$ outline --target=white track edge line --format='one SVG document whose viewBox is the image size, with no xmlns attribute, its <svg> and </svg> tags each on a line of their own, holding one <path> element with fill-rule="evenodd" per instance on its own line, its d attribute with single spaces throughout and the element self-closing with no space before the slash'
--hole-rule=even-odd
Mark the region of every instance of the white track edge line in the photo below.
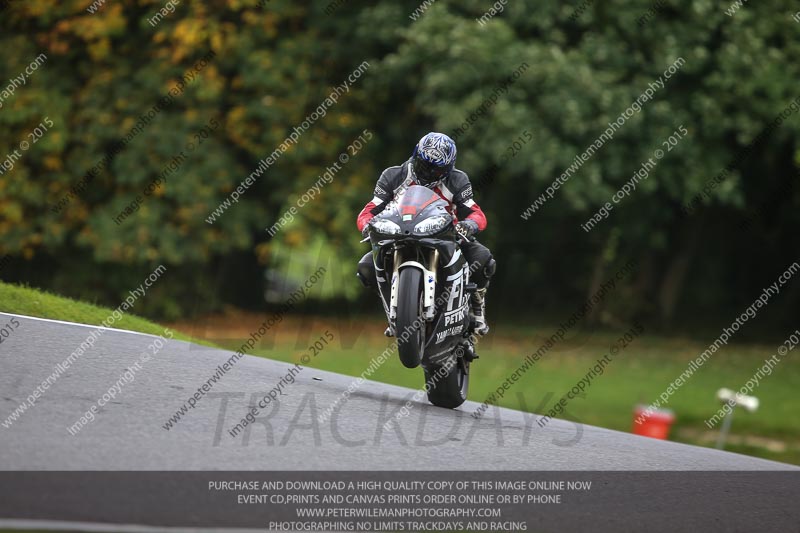
<svg viewBox="0 0 800 533">
<path fill-rule="evenodd" d="M 146 333 L 122 329 L 103 327 L 105 326 L 95 326 L 87 324 L 51 319 L 36 317 L 3 311 L 0 311 L 0 315 L 6 315 L 19 317 L 31 320 L 35 320 L 53 323 L 84 327 L 88 328 L 105 330 L 108 331 L 126 333 L 154 337 L 158 337 L 157 335 Z"/>
</svg>

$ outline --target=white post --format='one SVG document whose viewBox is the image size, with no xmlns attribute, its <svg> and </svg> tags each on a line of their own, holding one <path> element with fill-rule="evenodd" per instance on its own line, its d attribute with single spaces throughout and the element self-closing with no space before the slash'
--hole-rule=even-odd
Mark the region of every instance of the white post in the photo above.
<svg viewBox="0 0 800 533">
<path fill-rule="evenodd" d="M 725 442 L 729 433 L 732 421 L 734 410 L 732 410 L 727 414 L 725 415 L 716 444 L 716 449 L 720 450 L 724 449 Z"/>
<path fill-rule="evenodd" d="M 758 397 L 748 396 L 738 393 L 726 388 L 722 388 L 717 391 L 717 398 L 721 403 L 730 405 L 733 409 L 724 417 L 716 445 L 716 449 L 723 449 L 729 433 L 735 408 L 738 406 L 745 408 L 748 412 L 753 412 L 757 410 L 759 403 Z"/>
</svg>

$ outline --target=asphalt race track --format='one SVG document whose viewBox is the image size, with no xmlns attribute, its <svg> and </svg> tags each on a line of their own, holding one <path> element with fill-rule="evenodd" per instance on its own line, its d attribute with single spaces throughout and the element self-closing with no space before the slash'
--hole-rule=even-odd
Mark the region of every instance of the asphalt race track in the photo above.
<svg viewBox="0 0 800 533">
<path fill-rule="evenodd" d="M 800 471 L 790 465 L 557 420 L 539 429 L 536 415 L 491 407 L 479 421 L 469 415 L 480 405 L 470 401 L 454 411 L 433 407 L 423 398 L 393 429 L 383 427 L 417 391 L 375 382 L 365 382 L 328 421 L 319 422 L 318 416 L 352 384 L 354 378 L 304 367 L 283 390 L 283 394 L 259 413 L 256 420 L 233 438 L 228 432 L 293 366 L 247 355 L 239 361 L 168 431 L 162 426 L 230 357 L 232 353 L 171 340 L 97 413 L 96 418 L 73 435 L 67 429 L 118 381 L 123 372 L 141 358 L 156 337 L 109 329 L 27 411 L 7 427 L 0 426 L 0 470 L 7 471 L 230 471 L 444 471 L 758 471 L 781 470 Z M 17 317 L 21 324 L 0 346 L 0 423 L 4 421 L 63 360 L 84 341 L 94 327 Z M 31 491 L 15 497 L 16 504 L 27 508 L 19 515 L 0 502 L 0 518 L 15 519 L 42 516 L 54 521 L 58 506 Z M 96 523 L 108 520 L 126 524 L 124 517 L 107 516 L 108 509 L 93 512 L 90 507 L 75 515 L 63 510 L 60 519 Z M 747 488 L 749 503 L 773 506 L 775 495 L 758 487 Z M 150 516 L 151 524 L 180 525 L 173 517 Z M 797 496 L 796 474 L 793 483 L 776 492 Z M 697 513 L 708 512 L 697 499 Z M 403 372 L 398 361 L 387 361 Z M 48 513 L 37 515 L 37 509 L 48 509 Z M 11 316 L 0 314 L 3 323 Z"/>
</svg>

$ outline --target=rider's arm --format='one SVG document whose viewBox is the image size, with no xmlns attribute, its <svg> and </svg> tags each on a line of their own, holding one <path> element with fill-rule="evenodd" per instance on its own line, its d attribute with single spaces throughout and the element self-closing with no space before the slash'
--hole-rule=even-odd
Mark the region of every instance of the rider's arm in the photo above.
<svg viewBox="0 0 800 533">
<path fill-rule="evenodd" d="M 478 226 L 478 231 L 483 231 L 487 225 L 487 221 L 485 215 L 478 204 L 474 201 L 472 187 L 466 174 L 460 171 L 459 179 L 454 180 L 457 188 L 453 195 L 453 202 L 456 211 L 456 215 L 459 220 L 473 220 Z"/>
<path fill-rule="evenodd" d="M 357 217 L 357 226 L 359 231 L 362 231 L 371 218 L 385 209 L 386 205 L 393 197 L 393 189 L 390 184 L 390 177 L 388 173 L 390 169 L 386 169 L 381 175 L 377 182 L 374 191 L 374 196 L 372 200 L 366 204 Z"/>
</svg>

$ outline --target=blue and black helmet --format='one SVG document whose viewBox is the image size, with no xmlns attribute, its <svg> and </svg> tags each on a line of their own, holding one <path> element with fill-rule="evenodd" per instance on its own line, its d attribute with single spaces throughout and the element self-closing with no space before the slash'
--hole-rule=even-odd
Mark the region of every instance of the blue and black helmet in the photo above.
<svg viewBox="0 0 800 533">
<path fill-rule="evenodd" d="M 454 167 L 457 153 L 455 142 L 446 134 L 435 132 L 430 132 L 421 138 L 415 147 L 412 157 L 412 172 L 419 183 L 427 187 L 431 187 L 448 176 Z"/>
</svg>

